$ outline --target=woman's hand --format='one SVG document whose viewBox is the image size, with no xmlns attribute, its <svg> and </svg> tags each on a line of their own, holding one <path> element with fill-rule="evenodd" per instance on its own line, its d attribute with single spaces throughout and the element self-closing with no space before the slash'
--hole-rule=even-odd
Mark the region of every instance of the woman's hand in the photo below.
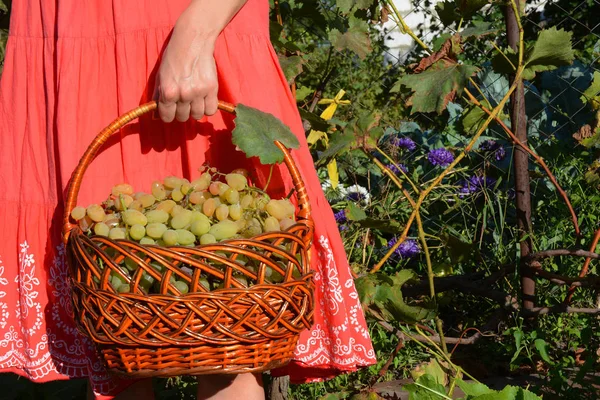
<svg viewBox="0 0 600 400">
<path fill-rule="evenodd" d="M 154 97 L 158 102 L 158 112 L 163 122 L 172 122 L 175 118 L 179 121 L 187 121 L 190 116 L 195 119 L 200 119 L 205 115 L 212 115 L 216 113 L 218 104 L 218 82 L 214 54 L 215 42 L 221 31 L 247 0 L 230 0 L 226 2 L 222 0 L 193 0 L 190 5 L 179 17 L 174 27 L 172 35 L 162 57 L 161 63 L 158 70 Z"/>
</svg>

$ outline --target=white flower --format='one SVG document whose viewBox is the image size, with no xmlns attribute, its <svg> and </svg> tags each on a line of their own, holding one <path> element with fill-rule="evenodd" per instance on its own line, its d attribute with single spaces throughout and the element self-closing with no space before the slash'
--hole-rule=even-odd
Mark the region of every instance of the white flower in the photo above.
<svg viewBox="0 0 600 400">
<path fill-rule="evenodd" d="M 370 194 L 367 189 L 357 184 L 344 188 L 340 188 L 340 192 L 344 198 L 354 193 L 358 193 L 359 195 L 359 199 L 363 202 L 368 203 L 370 200 Z"/>
</svg>

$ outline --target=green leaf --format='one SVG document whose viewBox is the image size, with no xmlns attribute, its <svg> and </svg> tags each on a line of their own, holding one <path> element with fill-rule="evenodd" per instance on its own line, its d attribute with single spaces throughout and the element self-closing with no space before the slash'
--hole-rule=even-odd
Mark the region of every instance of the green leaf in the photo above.
<svg viewBox="0 0 600 400">
<path fill-rule="evenodd" d="M 320 131 L 327 132 L 329 128 L 328 122 L 324 120 L 319 116 L 315 114 L 305 110 L 299 107 L 299 112 L 302 119 L 308 121 L 310 124 L 312 129 Z"/>
<path fill-rule="evenodd" d="M 440 19 L 445 26 L 448 26 L 455 22 L 458 22 L 462 19 L 468 21 L 483 7 L 490 2 L 487 0 L 456 0 L 452 1 L 448 0 L 443 2 L 437 3 L 435 7 L 437 13 Z"/>
<path fill-rule="evenodd" d="M 519 392 L 519 388 L 511 386 L 507 386 L 501 391 L 492 391 L 489 393 L 479 395 L 475 397 L 470 398 L 470 400 L 516 400 L 518 392 Z"/>
<path fill-rule="evenodd" d="M 332 29 L 329 33 L 329 39 L 336 50 L 341 51 L 347 49 L 353 51 L 363 60 L 371 50 L 371 44 L 368 32 L 369 32 L 369 28 L 366 22 L 355 17 L 351 16 L 349 19 L 349 28 L 345 33 L 341 33 L 338 29 Z"/>
<path fill-rule="evenodd" d="M 356 279 L 355 284 L 362 306 L 366 309 L 372 308 L 382 315 L 387 320 L 393 320 L 413 323 L 432 317 L 432 311 L 421 307 L 407 305 L 404 301 L 402 297 L 401 287 L 407 282 L 414 279 L 416 276 L 414 272 L 409 270 L 401 270 L 395 275 L 388 276 L 382 273 L 370 274 Z"/>
<path fill-rule="evenodd" d="M 282 151 L 275 145 L 274 141 L 279 141 L 288 148 L 299 148 L 299 142 L 297 138 L 286 125 L 274 116 L 251 107 L 246 106 L 239 103 L 236 107 L 235 127 L 232 133 L 232 142 L 249 157 L 257 156 L 262 164 L 272 164 L 282 162 L 284 156 Z"/>
<path fill-rule="evenodd" d="M 445 387 L 437 382 L 435 378 L 429 375 L 425 374 L 415 381 L 415 383 L 403 386 L 402 389 L 409 392 L 409 400 L 429 400 L 452 399 L 447 395 Z"/>
<path fill-rule="evenodd" d="M 346 215 L 349 220 L 354 221 L 359 221 L 363 220 L 367 217 L 365 212 L 359 207 L 357 206 L 353 203 L 348 203 L 348 205 L 345 211 L 346 211 Z"/>
<path fill-rule="evenodd" d="M 543 399 L 539 396 L 525 389 L 519 388 L 517 393 L 516 400 L 540 400 Z"/>
<path fill-rule="evenodd" d="M 444 111 L 448 103 L 455 98 L 456 94 L 460 95 L 468 80 L 478 69 L 472 66 L 457 64 L 448 64 L 443 61 L 439 61 L 430 68 L 421 73 L 408 75 L 401 78 L 399 82 L 403 85 L 411 89 L 414 93 L 410 100 L 412 106 L 411 113 L 420 112 L 436 112 L 440 114 Z"/>
<path fill-rule="evenodd" d="M 282 55 L 278 55 L 279 62 L 288 83 L 291 84 L 295 79 L 303 70 L 303 59 L 298 55 L 287 57 Z"/>
<path fill-rule="evenodd" d="M 378 219 L 367 218 L 359 221 L 361 227 L 375 229 L 382 232 L 392 233 L 396 233 L 400 231 L 400 229 L 404 226 L 399 222 L 395 220 L 387 219 L 384 220 Z"/>
<path fill-rule="evenodd" d="M 0 11 L 5 12 L 3 13 L 8 13 L 8 8 L 4 2 L 3 0 L 0 0 Z"/>
<path fill-rule="evenodd" d="M 330 137 L 329 146 L 324 152 L 320 154 L 320 158 L 318 162 L 319 165 L 327 162 L 328 160 L 349 149 L 354 142 L 354 135 L 347 132 L 335 131 Z"/>
<path fill-rule="evenodd" d="M 429 362 L 418 365 L 415 369 L 411 371 L 411 375 L 413 379 L 418 380 L 418 378 L 424 375 L 431 376 L 439 385 L 446 386 L 448 383 L 448 377 L 446 373 L 436 358 L 432 358 Z"/>
<path fill-rule="evenodd" d="M 530 80 L 535 77 L 536 72 L 548 71 L 564 65 L 570 65 L 574 59 L 574 54 L 571 41 L 572 33 L 562 29 L 558 30 L 554 27 L 541 31 L 536 42 L 533 46 L 527 53 L 525 64 L 525 69 L 523 72 L 523 79 Z"/>
<path fill-rule="evenodd" d="M 493 28 L 491 23 L 480 21 L 473 21 L 473 26 L 463 29 L 460 33 L 461 36 L 466 39 L 469 38 L 474 37 L 476 38 L 495 33 L 500 30 L 497 28 Z"/>
<path fill-rule="evenodd" d="M 478 382 L 466 382 L 461 379 L 457 379 L 456 382 L 460 389 L 468 396 L 479 396 L 484 394 L 493 393 L 494 391 L 483 384 Z"/>
<path fill-rule="evenodd" d="M 368 9 L 373 4 L 373 0 L 336 0 L 336 4 L 339 10 L 344 14 L 348 14 L 351 10 L 364 9 Z"/>
<path fill-rule="evenodd" d="M 503 50 L 503 54 L 497 52 L 492 59 L 492 64 L 493 70 L 497 73 L 506 75 L 515 73 L 518 65 L 518 55 L 511 48 L 507 48 Z"/>
<path fill-rule="evenodd" d="M 457 264 L 466 260 L 472 259 L 473 250 L 477 248 L 477 243 L 472 243 L 466 242 L 457 237 L 446 232 L 444 232 L 439 236 L 448 252 L 452 264 Z"/>
<path fill-rule="evenodd" d="M 585 103 L 590 103 L 594 109 L 600 108 L 600 72 L 594 71 L 593 79 L 592 84 L 582 93 L 581 100 Z"/>
<path fill-rule="evenodd" d="M 296 91 L 296 101 L 301 101 L 305 99 L 306 97 L 314 92 L 314 89 L 310 88 L 306 86 L 301 86 L 303 87 L 298 87 Z"/>
<path fill-rule="evenodd" d="M 549 364 L 553 365 L 553 363 L 548 354 L 548 345 L 546 341 L 542 339 L 538 338 L 539 339 L 535 339 L 534 344 L 540 355 L 543 360 Z"/>
</svg>

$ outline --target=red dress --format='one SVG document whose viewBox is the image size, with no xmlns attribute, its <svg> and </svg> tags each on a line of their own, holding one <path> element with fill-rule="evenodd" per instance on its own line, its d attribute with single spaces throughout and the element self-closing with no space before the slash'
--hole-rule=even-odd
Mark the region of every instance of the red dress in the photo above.
<svg viewBox="0 0 600 400">
<path fill-rule="evenodd" d="M 93 137 L 113 119 L 151 98 L 159 58 L 175 22 L 190 0 L 24 0 L 13 2 L 10 32 L 0 90 L 0 227 L 0 372 L 14 372 L 37 382 L 89 376 L 97 392 L 109 393 L 114 384 L 93 351 L 90 342 L 75 329 L 71 315 L 64 251 L 60 235 L 66 185 L 78 161 Z M 267 0 L 249 0 L 217 39 L 215 56 L 219 78 L 219 98 L 232 103 L 243 103 L 273 114 L 289 125 L 301 141 L 301 148 L 293 153 L 308 189 L 316 226 L 312 257 L 317 289 L 314 327 L 302 334 L 293 361 L 283 373 L 289 373 L 292 381 L 298 383 L 328 378 L 375 362 L 375 356 L 333 214 L 322 192 L 307 145 L 297 109 L 269 39 Z M 230 141 L 231 118 L 219 113 L 202 121 L 166 124 L 146 117 L 122 130 L 121 137 L 109 143 L 86 172 L 78 200 L 81 206 L 103 200 L 114 183 L 129 182 L 138 190 L 149 190 L 152 181 L 170 175 L 195 177 L 197 168 L 206 162 L 226 171 L 240 166 L 256 170 L 260 182 L 265 180 L 269 169 L 253 164 L 236 152 Z M 271 187 L 285 194 L 292 186 L 285 167 L 278 167 Z"/>
</svg>

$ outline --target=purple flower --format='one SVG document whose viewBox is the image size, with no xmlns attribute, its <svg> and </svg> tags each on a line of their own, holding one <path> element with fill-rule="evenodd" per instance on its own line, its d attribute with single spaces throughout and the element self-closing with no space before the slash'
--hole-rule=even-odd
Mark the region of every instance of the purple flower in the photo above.
<svg viewBox="0 0 600 400">
<path fill-rule="evenodd" d="M 400 171 L 403 171 L 404 173 L 408 173 L 408 168 L 403 164 L 398 164 L 398 166 L 397 166 L 393 164 L 387 164 L 386 167 L 395 174 L 400 174 Z"/>
<path fill-rule="evenodd" d="M 481 176 L 472 176 L 465 180 L 462 185 L 461 189 L 459 191 L 459 196 L 464 197 L 470 194 L 476 193 L 486 188 L 493 188 L 497 181 L 494 178 Z"/>
<path fill-rule="evenodd" d="M 391 143 L 393 146 L 403 148 L 409 151 L 412 151 L 416 149 L 416 145 L 414 141 L 411 139 L 407 137 L 396 137 L 391 140 Z"/>
<path fill-rule="evenodd" d="M 479 145 L 479 151 L 484 152 L 494 152 L 494 156 L 497 161 L 500 161 L 505 158 L 506 152 L 504 148 L 500 144 L 493 140 L 486 140 Z"/>
<path fill-rule="evenodd" d="M 444 148 L 437 148 L 439 149 L 434 149 L 429 152 L 427 156 L 430 163 L 436 166 L 446 167 L 447 166 L 454 161 L 454 157 L 452 153 Z"/>
<path fill-rule="evenodd" d="M 365 197 L 359 192 L 350 192 L 346 197 L 346 198 L 348 201 L 357 202 L 365 200 Z"/>
<path fill-rule="evenodd" d="M 339 225 L 339 229 L 340 233 L 342 231 L 344 231 L 348 229 L 348 226 L 344 224 L 343 225 Z"/>
<path fill-rule="evenodd" d="M 403 258 L 411 258 L 415 256 L 420 253 L 420 248 L 415 240 L 408 239 L 403 241 L 394 252 L 394 254 L 398 255 Z M 396 244 L 398 240 L 395 236 L 393 238 L 389 240 L 387 245 L 389 249 Z"/>
<path fill-rule="evenodd" d="M 347 221 L 345 210 L 341 210 L 341 211 L 334 213 L 334 215 L 335 219 L 338 224 L 343 223 Z"/>
</svg>

